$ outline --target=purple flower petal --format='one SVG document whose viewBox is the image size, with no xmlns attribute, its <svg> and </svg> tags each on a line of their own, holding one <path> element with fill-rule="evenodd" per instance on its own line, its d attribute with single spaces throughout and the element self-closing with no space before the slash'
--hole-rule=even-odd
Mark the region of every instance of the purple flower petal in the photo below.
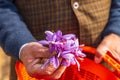
<svg viewBox="0 0 120 80">
<path fill-rule="evenodd" d="M 79 47 L 79 42 L 75 35 L 74 34 L 70 34 L 62 35 L 62 33 L 59 29 L 57 32 L 52 33 L 51 31 L 47 31 L 45 32 L 47 36 L 46 35 L 46 40 L 39 41 L 39 43 L 43 44 L 44 45 L 48 45 L 50 49 L 50 53 L 56 52 L 57 54 L 49 59 L 43 66 L 43 67 L 48 64 L 49 61 L 51 65 L 52 64 L 56 67 L 54 68 L 58 68 L 58 67 L 60 64 L 58 59 L 59 57 L 63 58 L 62 63 L 62 65 L 69 66 L 72 64 L 73 65 L 77 64 L 78 66 L 78 68 L 80 68 L 80 64 L 79 63 L 76 59 L 76 57 L 80 57 L 81 58 L 86 57 L 86 55 L 82 53 L 82 49 L 80 48 Z"/>
<path fill-rule="evenodd" d="M 46 45 L 50 44 L 49 43 L 49 42 L 45 40 L 42 40 L 38 42 L 41 44 Z"/>
<path fill-rule="evenodd" d="M 62 39 L 62 32 L 59 30 L 55 33 L 57 37 L 56 40 L 58 41 Z"/>
<path fill-rule="evenodd" d="M 59 61 L 57 57 L 55 56 L 54 56 L 50 58 L 50 64 L 53 64 L 55 68 L 58 68 L 59 65 Z"/>
<path fill-rule="evenodd" d="M 49 44 L 50 52 L 51 53 L 53 53 L 55 50 L 55 45 L 51 44 Z"/>
<path fill-rule="evenodd" d="M 71 61 L 74 57 L 74 55 L 72 54 L 65 54 L 61 56 L 63 57 L 61 58 L 64 58 L 64 60 L 62 64 L 66 66 L 69 66 L 71 62 Z"/>
<path fill-rule="evenodd" d="M 50 31 L 45 31 L 45 33 L 47 36 L 46 35 L 46 40 L 51 41 L 53 40 L 52 35 L 53 37 L 53 33 Z"/>
<path fill-rule="evenodd" d="M 54 34 L 50 31 L 45 31 L 45 34 L 48 36 L 52 36 Z"/>
<path fill-rule="evenodd" d="M 63 59 L 61 65 L 66 66 L 70 66 L 70 64 L 69 60 L 65 59 Z"/>
<path fill-rule="evenodd" d="M 76 38 L 75 37 L 75 35 L 73 34 L 65 34 L 67 35 L 63 35 L 63 39 L 67 40 L 72 39 Z"/>
</svg>

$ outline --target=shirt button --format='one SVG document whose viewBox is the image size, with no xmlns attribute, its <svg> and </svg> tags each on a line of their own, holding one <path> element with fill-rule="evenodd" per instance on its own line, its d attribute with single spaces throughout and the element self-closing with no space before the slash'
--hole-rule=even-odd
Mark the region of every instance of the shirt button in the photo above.
<svg viewBox="0 0 120 80">
<path fill-rule="evenodd" d="M 79 4 L 78 2 L 74 2 L 73 6 L 76 10 L 77 8 L 78 10 Z"/>
</svg>

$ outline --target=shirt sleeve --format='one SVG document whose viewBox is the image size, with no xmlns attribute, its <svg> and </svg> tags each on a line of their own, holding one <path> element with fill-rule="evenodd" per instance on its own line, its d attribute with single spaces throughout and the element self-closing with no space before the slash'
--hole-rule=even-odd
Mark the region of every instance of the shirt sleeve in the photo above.
<svg viewBox="0 0 120 80">
<path fill-rule="evenodd" d="M 15 5 L 13 4 L 13 0 L 0 0 L 0 45 L 4 50 L 6 54 L 7 52 L 7 54 L 17 58 L 19 58 L 19 53 L 20 47 L 24 44 L 29 42 L 33 42 L 37 40 L 32 36 L 31 32 L 27 29 L 27 25 L 24 22 L 20 15 L 19 15 Z"/>
<path fill-rule="evenodd" d="M 113 33 L 119 35 L 120 35 L 120 0 L 112 0 L 110 13 L 109 20 L 107 25 L 105 29 L 104 28 L 103 37 L 109 34 Z"/>
</svg>

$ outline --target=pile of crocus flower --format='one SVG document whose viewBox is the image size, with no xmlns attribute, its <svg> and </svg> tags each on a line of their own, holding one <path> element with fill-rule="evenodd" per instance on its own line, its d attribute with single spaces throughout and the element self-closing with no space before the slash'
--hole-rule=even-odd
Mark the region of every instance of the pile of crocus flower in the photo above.
<svg viewBox="0 0 120 80">
<path fill-rule="evenodd" d="M 62 62 L 61 64 L 65 66 L 70 66 L 72 63 L 72 65 L 76 65 L 77 64 L 79 70 L 80 68 L 80 64 L 77 60 L 76 58 L 84 58 L 86 56 L 83 52 L 82 54 L 82 49 L 80 47 L 79 42 L 75 35 L 76 34 L 67 34 L 63 35 L 61 31 L 59 30 L 55 32 L 47 31 L 45 31 L 46 36 L 46 40 L 43 40 L 39 41 L 39 43 L 44 45 L 48 45 L 50 49 L 50 54 L 54 53 L 55 51 L 56 55 L 53 56 L 45 62 L 44 66 L 49 63 L 52 63 L 56 69 L 57 68 L 58 68 L 60 64 L 59 62 L 59 58 L 62 58 Z"/>
</svg>

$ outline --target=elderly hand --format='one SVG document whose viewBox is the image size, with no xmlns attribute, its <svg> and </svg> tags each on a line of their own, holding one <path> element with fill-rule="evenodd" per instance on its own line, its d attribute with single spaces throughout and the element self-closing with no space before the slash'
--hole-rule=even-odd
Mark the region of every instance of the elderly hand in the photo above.
<svg viewBox="0 0 120 80">
<path fill-rule="evenodd" d="M 33 77 L 40 78 L 40 79 L 43 78 L 48 80 L 49 79 L 51 80 L 60 78 L 62 74 L 66 68 L 65 66 L 61 66 L 61 64 L 57 69 L 52 65 L 54 64 L 47 64 L 47 66 L 43 68 L 41 68 L 43 64 L 44 64 L 46 60 L 50 58 L 50 57 L 54 55 L 52 53 L 50 56 L 49 49 L 46 47 L 45 47 L 42 45 L 36 42 L 32 42 L 30 43 L 29 43 L 24 47 L 23 48 L 21 51 L 20 55 L 20 59 L 23 63 L 24 64 L 29 75 Z"/>
<path fill-rule="evenodd" d="M 120 62 L 120 36 L 119 36 L 115 34 L 111 34 L 107 36 L 106 36 L 97 48 L 97 52 L 95 57 L 95 61 L 96 63 L 100 63 L 102 59 L 102 58 L 105 54 L 105 52 L 106 54 L 108 50 L 109 51 L 115 59 L 119 62 Z"/>
</svg>

